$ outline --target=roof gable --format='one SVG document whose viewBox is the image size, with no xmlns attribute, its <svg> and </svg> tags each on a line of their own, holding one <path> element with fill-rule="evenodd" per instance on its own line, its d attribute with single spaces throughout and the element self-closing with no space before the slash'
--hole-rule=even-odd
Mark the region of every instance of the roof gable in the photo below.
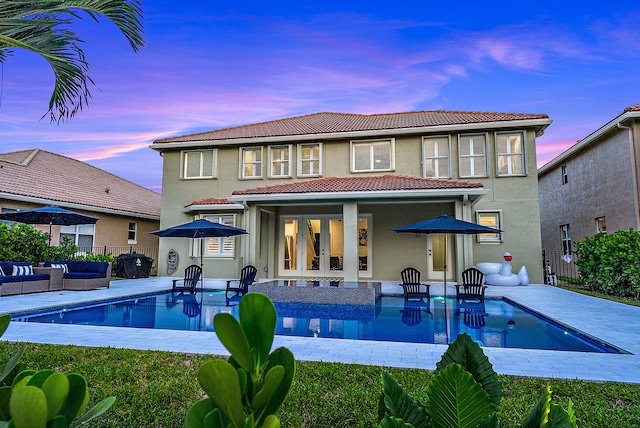
<svg viewBox="0 0 640 428">
<path fill-rule="evenodd" d="M 150 190 L 81 161 L 39 149 L 0 154 L 0 192 L 18 197 L 43 199 L 55 203 L 69 203 L 156 217 L 160 217 L 160 195 Z"/>
</svg>

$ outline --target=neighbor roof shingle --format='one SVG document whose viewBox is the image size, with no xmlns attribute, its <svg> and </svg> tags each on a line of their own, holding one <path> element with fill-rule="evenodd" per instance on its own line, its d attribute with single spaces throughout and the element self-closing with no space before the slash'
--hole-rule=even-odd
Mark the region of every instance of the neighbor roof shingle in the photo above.
<svg viewBox="0 0 640 428">
<path fill-rule="evenodd" d="M 483 188 L 481 183 L 467 181 L 414 177 L 388 174 L 374 177 L 350 177 L 344 178 L 330 177 L 290 183 L 267 186 L 234 191 L 232 195 L 288 194 L 293 193 L 319 193 L 373 191 L 430 190 L 464 188 Z"/>
<path fill-rule="evenodd" d="M 252 138 L 318 134 L 345 132 L 399 129 L 419 127 L 479 123 L 497 122 L 538 119 L 549 119 L 546 114 L 495 113 L 485 112 L 467 112 L 437 110 L 427 111 L 369 115 L 325 112 L 223 129 L 157 140 L 153 144 L 162 143 Z"/>
<path fill-rule="evenodd" d="M 138 214 L 160 216 L 161 196 L 157 193 L 83 162 L 43 150 L 36 149 L 0 154 L 0 192 L 27 197 L 40 198 L 54 202 L 65 202 Z"/>
</svg>

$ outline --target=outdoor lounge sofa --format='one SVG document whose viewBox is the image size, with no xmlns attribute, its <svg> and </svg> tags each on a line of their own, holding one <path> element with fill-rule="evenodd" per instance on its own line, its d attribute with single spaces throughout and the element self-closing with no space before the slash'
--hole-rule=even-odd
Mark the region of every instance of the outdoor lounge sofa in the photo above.
<svg viewBox="0 0 640 428">
<path fill-rule="evenodd" d="M 17 262 L 1 261 L 0 266 L 2 273 L 0 276 L 0 295 L 4 296 L 40 292 L 49 290 L 50 282 L 50 276 L 47 269 L 36 267 L 32 267 L 33 274 L 19 274 L 13 275 L 14 270 L 14 266 L 25 267 L 32 266 L 31 262 Z"/>
<path fill-rule="evenodd" d="M 63 275 L 62 289 L 69 290 L 76 290 L 85 291 L 105 287 L 109 288 L 110 284 L 112 267 L 110 262 L 106 262 L 79 260 L 58 260 L 54 261 L 45 261 L 44 267 L 66 266 L 66 271 Z"/>
</svg>

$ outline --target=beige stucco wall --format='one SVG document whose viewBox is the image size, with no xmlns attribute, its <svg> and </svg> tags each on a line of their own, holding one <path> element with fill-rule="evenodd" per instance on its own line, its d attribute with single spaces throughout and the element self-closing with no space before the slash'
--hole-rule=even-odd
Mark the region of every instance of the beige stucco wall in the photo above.
<svg viewBox="0 0 640 428">
<path fill-rule="evenodd" d="M 525 264 L 532 282 L 542 282 L 541 245 L 534 132 L 526 132 L 526 175 L 521 177 L 495 177 L 494 132 L 487 133 L 488 177 L 467 179 L 482 183 L 489 193 L 473 206 L 473 210 L 501 210 L 503 214 L 504 242 L 500 244 L 478 244 L 474 238 L 461 238 L 472 244 L 473 261 L 498 261 L 506 250 L 514 255 L 514 272 Z M 223 146 L 218 148 L 218 179 L 180 180 L 180 150 L 164 151 L 162 210 L 161 228 L 191 221 L 194 213 L 184 213 L 184 208 L 196 200 L 206 198 L 228 198 L 234 190 L 286 183 L 302 180 L 296 176 L 296 145 L 292 144 L 292 179 L 268 179 L 265 170 L 262 178 L 255 180 L 238 180 L 239 150 L 238 146 Z M 365 205 L 359 207 L 360 214 L 373 213 L 374 246 L 373 251 L 373 277 L 380 280 L 398 278 L 401 266 L 425 264 L 426 239 L 410 239 L 389 231 L 394 227 L 429 218 L 445 213 L 455 214 L 456 206 L 452 199 L 445 204 L 407 204 L 395 206 L 391 204 Z M 395 171 L 376 173 L 415 176 L 422 176 L 422 135 L 395 137 Z M 375 175 L 371 173 L 350 174 L 350 139 L 323 141 L 323 177 L 346 177 Z M 206 276 L 235 277 L 244 263 L 244 252 L 237 250 L 233 259 L 214 261 L 205 260 L 205 272 Z M 189 257 L 189 239 L 161 239 L 159 260 L 163 260 L 171 247 L 180 253 L 181 263 L 176 275 L 181 275 L 185 266 L 199 260 Z M 261 235 L 259 257 L 259 275 L 264 275 L 263 268 L 276 262 L 277 249 L 273 247 L 271 255 L 265 255 L 264 237 L 269 223 L 264 217 L 260 223 Z M 457 156 L 457 134 L 451 133 L 452 179 L 458 179 Z M 312 213 L 334 212 L 341 213 L 341 206 L 326 207 L 308 206 Z M 268 207 L 276 215 L 305 209 L 285 207 Z M 245 219 L 240 211 L 220 211 L 221 214 L 237 213 L 237 226 L 246 227 Z M 267 166 L 267 144 L 263 144 L 263 165 Z M 276 237 L 279 221 L 275 221 L 271 235 Z M 237 249 L 240 242 L 246 242 L 246 236 L 236 238 Z M 160 263 L 160 274 L 166 273 L 165 265 Z"/>
</svg>

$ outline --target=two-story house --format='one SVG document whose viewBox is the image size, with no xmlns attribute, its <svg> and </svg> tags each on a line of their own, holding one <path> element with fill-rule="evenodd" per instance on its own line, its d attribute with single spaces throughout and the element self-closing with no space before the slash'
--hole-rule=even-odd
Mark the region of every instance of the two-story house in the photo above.
<svg viewBox="0 0 640 428">
<path fill-rule="evenodd" d="M 640 206 L 639 199 L 640 177 L 640 104 L 625 108 L 623 112 L 546 164 L 538 170 L 540 201 L 542 243 L 545 250 L 561 251 L 566 255 L 571 255 L 572 242 L 603 231 L 612 232 L 631 229 L 640 230 Z"/>
<path fill-rule="evenodd" d="M 233 238 L 209 239 L 204 247 L 205 270 L 218 277 L 235 277 L 243 264 L 255 264 L 261 277 L 300 277 L 397 280 L 403 267 L 416 266 L 427 280 L 457 280 L 460 272 L 478 261 L 499 261 L 506 250 L 514 255 L 514 269 L 526 264 L 532 282 L 541 281 L 541 253 L 535 141 L 551 123 L 547 115 L 442 111 L 423 111 L 402 113 L 369 115 L 334 113 L 320 113 L 158 140 L 151 147 L 164 157 L 161 225 L 164 229 L 199 217 L 247 229 L 248 235 Z M 443 235 L 409 235 L 392 232 L 393 228 L 443 214 L 497 228 L 504 232 L 477 236 L 448 236 L 448 254 L 444 254 Z M 199 257 L 198 246 L 180 239 L 161 238 L 160 258 L 174 248 L 183 259 Z"/>
</svg>

